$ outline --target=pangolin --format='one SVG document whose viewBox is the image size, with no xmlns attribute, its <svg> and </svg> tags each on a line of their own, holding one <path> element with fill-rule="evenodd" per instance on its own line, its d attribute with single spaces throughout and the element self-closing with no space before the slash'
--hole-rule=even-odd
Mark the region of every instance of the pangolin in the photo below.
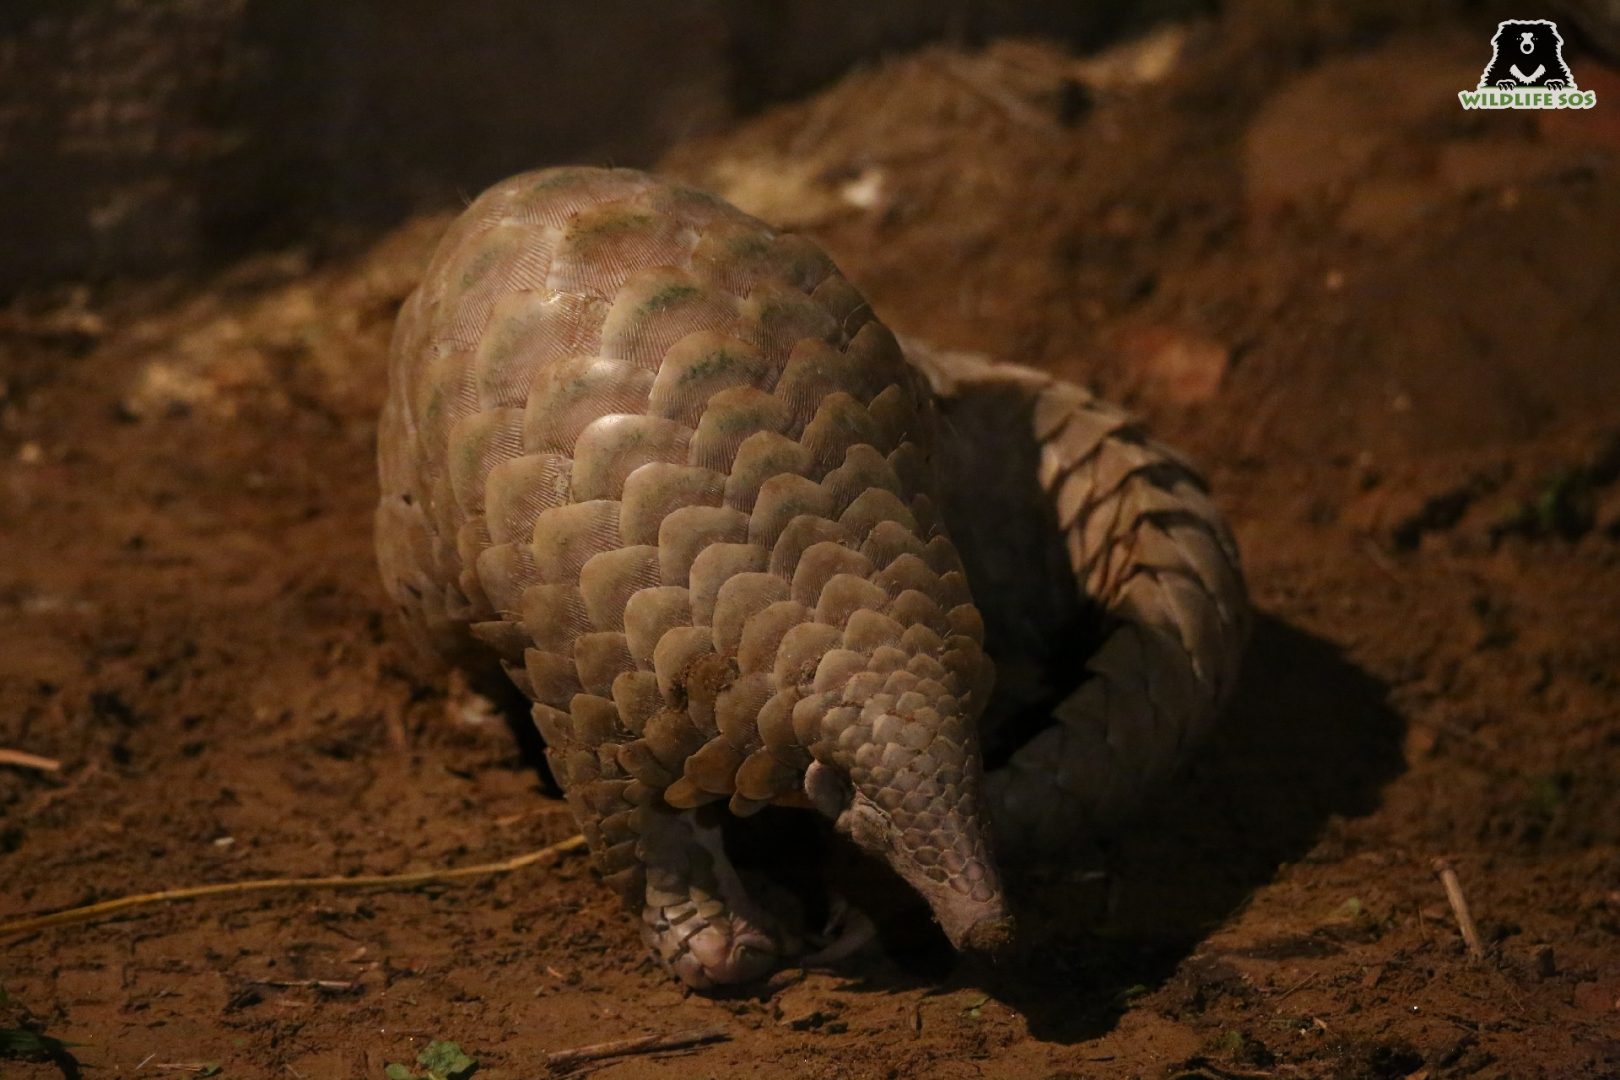
<svg viewBox="0 0 1620 1080">
<path fill-rule="evenodd" d="M 815 243 L 774 229 L 713 196 L 633 170 L 558 167 L 517 176 L 486 190 L 450 227 L 396 323 L 379 438 L 378 557 L 386 588 L 424 652 L 473 671 L 503 671 L 528 699 L 552 769 L 606 879 L 641 918 L 645 942 L 682 981 L 698 989 L 756 979 L 809 946 L 745 886 L 721 842 L 720 823 L 776 803 L 819 812 L 918 891 L 955 947 L 993 951 L 1013 932 L 998 859 L 1051 858 L 1128 810 L 1207 728 L 1233 685 L 1249 615 L 1233 539 L 1191 466 L 1091 393 L 1028 368 L 898 342 Z"/>
</svg>

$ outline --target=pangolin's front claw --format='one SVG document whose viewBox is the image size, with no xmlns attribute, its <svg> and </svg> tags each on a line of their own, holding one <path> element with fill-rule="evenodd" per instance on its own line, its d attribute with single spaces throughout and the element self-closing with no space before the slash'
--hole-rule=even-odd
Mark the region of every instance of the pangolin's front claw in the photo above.
<svg viewBox="0 0 1620 1080">
<path fill-rule="evenodd" d="M 817 947 L 799 959 L 804 967 L 813 967 L 837 963 L 859 952 L 875 941 L 878 935 L 876 924 L 865 912 L 851 903 L 843 896 L 835 893 L 831 898 L 830 908 L 826 924 L 820 934 L 813 937 L 810 943 Z"/>
<path fill-rule="evenodd" d="M 660 906 L 649 903 L 643 914 L 643 937 L 648 946 L 685 985 L 700 990 L 754 981 L 766 976 L 780 965 L 788 949 L 771 931 L 738 914 L 724 911 L 720 902 L 711 898 L 700 900 L 689 898 Z"/>
</svg>

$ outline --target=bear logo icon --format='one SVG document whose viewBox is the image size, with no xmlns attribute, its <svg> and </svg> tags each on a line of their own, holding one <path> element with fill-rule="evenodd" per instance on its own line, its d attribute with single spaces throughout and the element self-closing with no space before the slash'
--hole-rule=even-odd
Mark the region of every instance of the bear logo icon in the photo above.
<svg viewBox="0 0 1620 1080">
<path fill-rule="evenodd" d="M 1550 90 L 1574 90 L 1578 88 L 1563 56 L 1563 40 L 1554 23 L 1546 19 L 1501 21 L 1492 40 L 1493 55 L 1481 75 L 1479 89 L 1513 90 L 1523 88 L 1536 88 Z"/>
</svg>

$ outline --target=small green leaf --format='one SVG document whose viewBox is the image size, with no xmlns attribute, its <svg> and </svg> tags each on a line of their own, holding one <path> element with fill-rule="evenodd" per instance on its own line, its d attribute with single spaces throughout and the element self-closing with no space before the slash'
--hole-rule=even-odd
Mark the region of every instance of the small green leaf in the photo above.
<svg viewBox="0 0 1620 1080">
<path fill-rule="evenodd" d="M 213 1077 L 222 1074 L 222 1065 L 218 1062 L 204 1062 L 197 1071 L 198 1077 Z"/>
<path fill-rule="evenodd" d="M 463 1080 L 477 1069 L 478 1063 L 463 1052 L 455 1041 L 435 1040 L 418 1055 L 418 1062 L 433 1080 Z"/>
<path fill-rule="evenodd" d="M 406 1066 L 398 1063 L 390 1063 L 385 1068 L 384 1074 L 387 1080 L 415 1080 L 415 1073 Z"/>
</svg>

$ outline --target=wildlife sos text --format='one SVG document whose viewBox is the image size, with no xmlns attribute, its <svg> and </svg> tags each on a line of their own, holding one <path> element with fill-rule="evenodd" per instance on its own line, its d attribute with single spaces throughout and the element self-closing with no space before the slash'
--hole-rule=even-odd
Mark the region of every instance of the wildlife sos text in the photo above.
<svg viewBox="0 0 1620 1080">
<path fill-rule="evenodd" d="M 1477 89 L 1460 91 L 1458 95 L 1462 106 L 1465 110 L 1480 109 L 1587 109 L 1595 106 L 1596 94 L 1590 90 L 1560 90 L 1528 89 L 1498 90 Z"/>
</svg>

